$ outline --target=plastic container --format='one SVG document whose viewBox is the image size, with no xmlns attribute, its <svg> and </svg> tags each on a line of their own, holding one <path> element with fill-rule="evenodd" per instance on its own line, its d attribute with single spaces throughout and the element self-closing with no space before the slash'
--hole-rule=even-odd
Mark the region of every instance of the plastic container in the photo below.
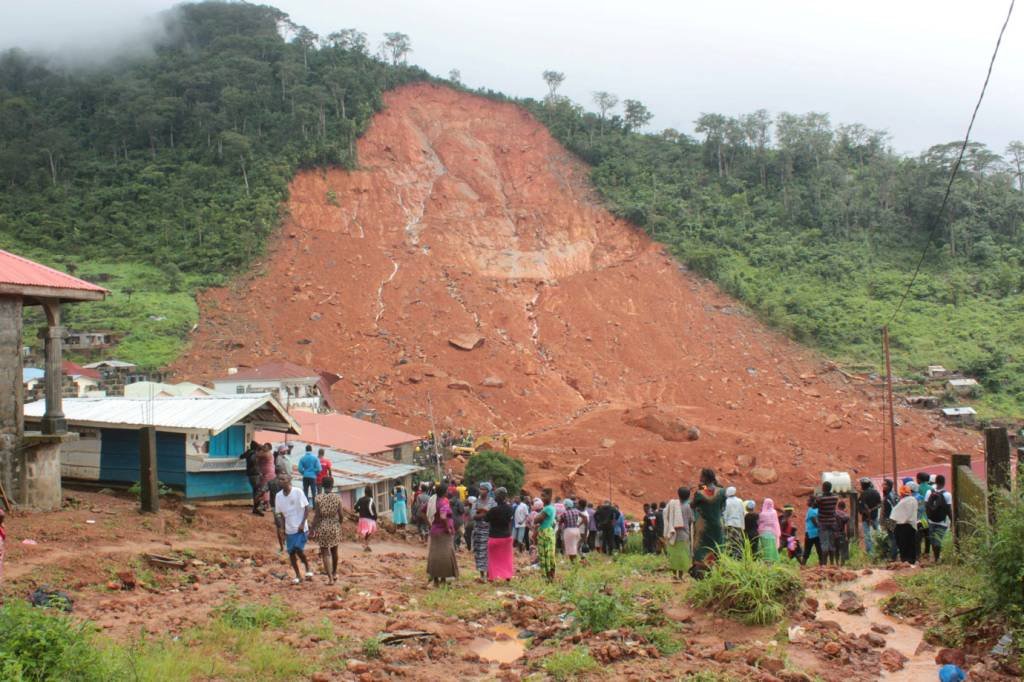
<svg viewBox="0 0 1024 682">
<path fill-rule="evenodd" d="M 821 476 L 821 482 L 823 483 L 827 481 L 831 483 L 833 493 L 848 493 L 853 491 L 851 475 L 847 472 L 837 471 L 830 471 L 828 472 L 823 472 Z"/>
</svg>

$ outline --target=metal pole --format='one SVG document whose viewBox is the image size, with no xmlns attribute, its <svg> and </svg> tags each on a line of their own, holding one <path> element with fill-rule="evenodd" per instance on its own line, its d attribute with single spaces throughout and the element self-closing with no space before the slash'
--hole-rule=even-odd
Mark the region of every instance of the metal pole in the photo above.
<svg viewBox="0 0 1024 682">
<path fill-rule="evenodd" d="M 438 433 L 436 429 L 436 425 L 433 414 L 431 396 L 428 394 L 427 398 L 429 415 L 431 423 L 431 430 L 433 434 L 433 445 L 436 474 L 437 478 L 434 480 L 441 481 L 441 462 L 437 447 L 438 437 Z"/>
<path fill-rule="evenodd" d="M 898 475 L 895 423 L 894 401 L 893 396 L 891 363 L 888 326 L 883 327 L 883 347 L 885 356 L 887 393 L 889 411 L 893 478 L 895 486 Z"/>
<path fill-rule="evenodd" d="M 887 434 L 886 426 L 887 416 L 887 402 L 886 393 L 884 387 L 881 396 L 881 435 L 882 439 L 881 448 L 881 472 L 883 483 L 886 477 Z M 885 365 L 884 350 L 883 351 L 883 366 Z M 894 477 L 895 480 L 895 472 Z"/>
</svg>

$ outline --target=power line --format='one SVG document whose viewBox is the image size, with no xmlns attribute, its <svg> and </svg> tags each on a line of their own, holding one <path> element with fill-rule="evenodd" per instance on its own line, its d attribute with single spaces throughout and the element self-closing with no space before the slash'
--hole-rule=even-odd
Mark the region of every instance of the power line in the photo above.
<svg viewBox="0 0 1024 682">
<path fill-rule="evenodd" d="M 941 204 L 935 216 L 925 244 L 916 265 L 912 278 L 885 326 L 889 326 L 893 321 L 902 308 L 918 276 L 929 249 L 933 241 L 949 198 L 954 181 L 959 170 L 970 139 L 975 120 L 985 95 L 1006 28 L 1013 12 L 1015 0 L 1011 0 L 1007 14 L 1000 31 L 989 64 L 982 88 L 974 108 L 967 130 L 966 134 L 951 172 Z"/>
</svg>

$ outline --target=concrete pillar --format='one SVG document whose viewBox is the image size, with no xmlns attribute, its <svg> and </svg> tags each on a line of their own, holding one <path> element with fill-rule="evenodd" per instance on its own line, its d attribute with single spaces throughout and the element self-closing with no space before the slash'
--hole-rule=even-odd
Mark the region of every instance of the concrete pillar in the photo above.
<svg viewBox="0 0 1024 682">
<path fill-rule="evenodd" d="M 22 298 L 14 296 L 0 296 L 0 483 L 9 496 L 14 495 L 14 484 L 16 472 L 16 451 L 23 432 L 23 394 L 21 350 L 23 346 L 22 335 Z"/>
<path fill-rule="evenodd" d="M 62 346 L 65 330 L 61 325 L 60 302 L 56 300 L 44 301 L 43 306 L 48 319 L 48 327 L 39 331 L 45 342 L 45 363 L 46 409 L 41 421 L 41 430 L 43 434 L 62 434 L 67 432 L 67 425 L 62 409 Z"/>
</svg>

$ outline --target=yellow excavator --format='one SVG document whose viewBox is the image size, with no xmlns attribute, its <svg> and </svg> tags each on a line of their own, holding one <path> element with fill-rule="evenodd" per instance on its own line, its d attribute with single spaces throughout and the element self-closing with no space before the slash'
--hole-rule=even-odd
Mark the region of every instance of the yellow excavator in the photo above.
<svg viewBox="0 0 1024 682">
<path fill-rule="evenodd" d="M 511 437 L 507 434 L 500 433 L 487 436 L 481 436 L 476 438 L 471 446 L 467 445 L 453 446 L 451 450 L 453 456 L 463 456 L 468 457 L 478 452 L 487 450 L 494 451 L 498 451 L 508 455 L 511 444 Z"/>
</svg>

